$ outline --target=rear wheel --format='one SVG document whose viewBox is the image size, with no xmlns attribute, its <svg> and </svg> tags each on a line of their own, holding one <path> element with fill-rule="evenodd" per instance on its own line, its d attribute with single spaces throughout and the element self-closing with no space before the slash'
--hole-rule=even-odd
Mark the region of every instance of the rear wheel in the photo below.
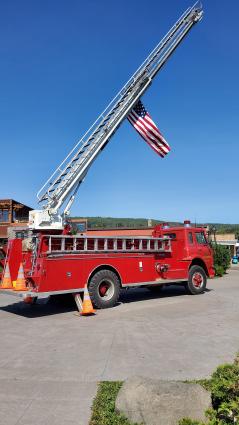
<svg viewBox="0 0 239 425">
<path fill-rule="evenodd" d="M 185 286 L 187 292 L 192 295 L 196 295 L 204 292 L 206 287 L 207 279 L 206 273 L 202 267 L 195 265 L 190 268 L 189 272 L 188 281 Z"/>
<path fill-rule="evenodd" d="M 90 297 L 95 307 L 100 309 L 112 307 L 116 304 L 119 298 L 120 288 L 120 282 L 118 277 L 113 271 L 109 270 L 100 270 L 91 278 L 88 286 Z"/>
</svg>

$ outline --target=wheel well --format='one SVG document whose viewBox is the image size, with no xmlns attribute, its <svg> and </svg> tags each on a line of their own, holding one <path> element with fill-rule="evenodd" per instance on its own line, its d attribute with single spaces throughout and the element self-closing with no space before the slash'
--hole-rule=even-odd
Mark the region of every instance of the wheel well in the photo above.
<svg viewBox="0 0 239 425">
<path fill-rule="evenodd" d="M 196 259 L 193 259 L 190 265 L 189 270 L 192 266 L 196 265 L 201 266 L 204 270 L 207 276 L 209 276 L 208 270 L 206 265 L 203 260 L 199 258 L 194 258 Z"/>
<path fill-rule="evenodd" d="M 95 268 L 91 273 L 88 278 L 88 282 L 87 283 L 88 285 L 91 279 L 98 271 L 105 270 L 109 270 L 115 273 L 119 279 L 120 283 L 120 286 L 122 286 L 122 284 L 121 277 L 116 269 L 112 266 L 105 264 L 106 265 L 101 265 Z"/>
</svg>

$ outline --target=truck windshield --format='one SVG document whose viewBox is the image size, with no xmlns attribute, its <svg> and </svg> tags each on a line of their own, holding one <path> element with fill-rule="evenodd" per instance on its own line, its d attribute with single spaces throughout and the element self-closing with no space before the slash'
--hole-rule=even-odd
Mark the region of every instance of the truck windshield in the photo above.
<svg viewBox="0 0 239 425">
<path fill-rule="evenodd" d="M 203 245 L 207 244 L 207 241 L 203 232 L 196 232 L 196 239 L 198 244 L 205 244 Z"/>
</svg>

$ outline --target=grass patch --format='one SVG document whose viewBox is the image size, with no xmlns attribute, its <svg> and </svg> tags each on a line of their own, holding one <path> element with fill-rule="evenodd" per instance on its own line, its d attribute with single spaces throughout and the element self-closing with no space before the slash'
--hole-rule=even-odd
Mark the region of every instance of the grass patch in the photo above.
<svg viewBox="0 0 239 425">
<path fill-rule="evenodd" d="M 224 364 L 219 366 L 212 375 L 211 380 L 206 380 L 194 381 L 195 383 L 199 383 L 207 390 L 211 391 L 213 408 L 206 412 L 208 419 L 205 423 L 203 422 L 193 420 L 186 418 L 180 421 L 179 425 L 239 425 L 239 356 L 237 356 L 233 364 Z"/>
<path fill-rule="evenodd" d="M 196 421 L 189 418 L 185 418 L 179 421 L 179 425 L 239 425 L 239 357 L 238 355 L 233 364 L 225 364 L 218 367 L 212 375 L 211 379 L 205 380 L 183 381 L 198 383 L 206 389 L 211 392 L 212 398 L 212 408 L 206 412 L 208 420 L 205 422 Z M 119 381 L 112 382 L 104 381 L 99 384 L 97 394 L 93 402 L 92 411 L 92 416 L 89 425 L 137 425 L 132 423 L 122 415 L 115 412 L 115 401 L 118 393 L 123 383 Z"/>
<path fill-rule="evenodd" d="M 124 382 L 116 381 L 112 382 L 104 381 L 99 384 L 97 394 L 93 402 L 91 419 L 89 425 L 137 425 L 130 422 L 122 415 L 115 412 L 115 401 L 118 393 L 123 383 Z"/>
</svg>

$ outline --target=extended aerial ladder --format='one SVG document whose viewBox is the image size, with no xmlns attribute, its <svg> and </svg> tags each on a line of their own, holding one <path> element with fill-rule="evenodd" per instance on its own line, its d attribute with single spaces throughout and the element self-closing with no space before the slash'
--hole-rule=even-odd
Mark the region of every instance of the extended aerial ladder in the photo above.
<svg viewBox="0 0 239 425">
<path fill-rule="evenodd" d="M 32 229 L 63 229 L 64 218 L 68 215 L 78 189 L 93 162 L 109 141 L 112 136 L 147 89 L 156 75 L 193 26 L 196 23 L 202 18 L 203 12 L 201 4 L 197 2 L 190 8 L 188 8 L 159 43 L 116 96 L 114 98 L 55 171 L 40 190 L 37 195 L 39 203 L 43 203 L 43 209 L 31 211 L 29 217 L 29 227 Z M 62 214 L 59 213 L 60 209 L 65 202 L 67 203 Z"/>
</svg>

